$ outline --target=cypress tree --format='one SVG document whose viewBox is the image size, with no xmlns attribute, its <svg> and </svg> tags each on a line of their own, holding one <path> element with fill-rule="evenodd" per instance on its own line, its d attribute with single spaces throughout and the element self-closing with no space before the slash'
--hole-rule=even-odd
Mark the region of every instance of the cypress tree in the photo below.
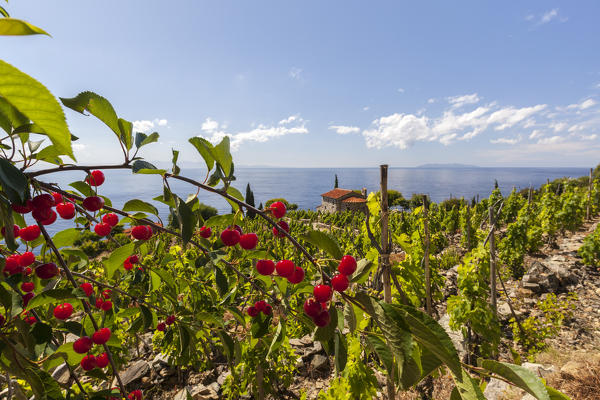
<svg viewBox="0 0 600 400">
<path fill-rule="evenodd" d="M 334 188 L 338 188 L 338 177 L 336 173 L 335 175 Z"/>
<path fill-rule="evenodd" d="M 248 182 L 246 189 L 245 202 L 251 206 L 255 208 L 255 204 L 254 195 L 250 187 L 250 185 Z M 247 212 L 247 217 L 251 219 L 255 218 L 255 212 L 251 211 L 253 210 L 248 209 Z"/>
</svg>

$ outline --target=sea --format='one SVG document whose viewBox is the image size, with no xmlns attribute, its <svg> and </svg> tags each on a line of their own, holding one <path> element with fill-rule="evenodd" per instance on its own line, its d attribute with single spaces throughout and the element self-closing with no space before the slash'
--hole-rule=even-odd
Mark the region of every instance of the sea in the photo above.
<svg viewBox="0 0 600 400">
<path fill-rule="evenodd" d="M 565 177 L 574 178 L 590 174 L 588 168 L 487 168 L 479 167 L 467 168 L 429 167 L 427 168 L 388 168 L 388 189 L 396 190 L 402 193 L 405 198 L 409 198 L 414 193 L 428 194 L 433 201 L 438 202 L 451 197 L 470 199 L 476 196 L 485 197 L 489 196 L 496 180 L 503 194 L 509 194 L 513 187 L 518 190 L 532 186 L 536 188 L 550 180 Z M 235 170 L 236 179 L 232 184 L 244 195 L 248 182 L 254 194 L 256 206 L 270 199 L 282 197 L 302 209 L 314 210 L 321 202 L 321 194 L 333 189 L 336 174 L 340 188 L 359 189 L 366 188 L 368 192 L 379 190 L 380 180 L 380 168 L 276 168 L 240 167 Z M 139 199 L 152 203 L 157 207 L 162 218 L 166 217 L 168 210 L 166 206 L 151 199 L 162 194 L 162 178 L 158 175 L 148 175 L 134 174 L 127 170 L 105 170 L 106 182 L 98 188 L 99 193 L 110 198 L 114 206 L 121 207 L 129 199 Z M 70 183 L 85 178 L 85 172 L 69 171 L 42 176 L 43 181 L 57 183 L 68 190 Z M 218 195 L 201 191 L 197 195 L 201 202 L 214 207 L 221 213 L 227 213 L 231 211 L 230 205 Z M 169 179 L 169 184 L 173 192 L 185 199 L 189 194 L 196 194 L 196 188 L 186 183 Z M 181 175 L 203 182 L 206 176 L 206 169 L 182 169 Z M 69 221 L 63 221 L 59 219 L 56 224 L 52 225 L 50 231 L 56 231 L 70 227 Z"/>
</svg>

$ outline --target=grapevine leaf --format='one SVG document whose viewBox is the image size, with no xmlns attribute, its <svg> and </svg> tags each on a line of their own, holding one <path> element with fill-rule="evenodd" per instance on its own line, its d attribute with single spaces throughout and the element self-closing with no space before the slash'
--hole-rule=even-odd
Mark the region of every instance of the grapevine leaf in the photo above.
<svg viewBox="0 0 600 400">
<path fill-rule="evenodd" d="M 484 360 L 480 363 L 482 367 L 504 378 L 520 388 L 526 391 L 539 400 L 551 400 L 543 382 L 531 371 L 521 366 L 492 360 Z"/>
<path fill-rule="evenodd" d="M 11 18 L 0 18 L 0 36 L 6 36 L 29 35 L 42 34 L 50 36 L 49 34 L 42 29 L 31 24 L 25 21 L 20 20 Z"/>
<path fill-rule="evenodd" d="M 300 236 L 305 240 L 331 255 L 334 259 L 341 259 L 343 255 L 342 251 L 337 241 L 331 234 L 320 231 L 312 230 L 307 233 Z"/>
</svg>

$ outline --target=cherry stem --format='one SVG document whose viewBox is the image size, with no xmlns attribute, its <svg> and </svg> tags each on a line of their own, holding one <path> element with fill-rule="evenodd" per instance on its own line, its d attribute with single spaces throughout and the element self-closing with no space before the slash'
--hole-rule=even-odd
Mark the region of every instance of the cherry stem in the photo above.
<svg viewBox="0 0 600 400">
<path fill-rule="evenodd" d="M 42 223 L 38 222 L 38 225 L 47 243 L 51 248 L 65 273 L 68 279 L 75 288 L 78 288 L 78 284 L 75 280 L 73 275 L 59 251 L 46 230 Z M 110 349 L 106 343 L 104 343 L 103 347 L 107 355 L 115 376 L 119 385 L 120 390 L 124 397 L 126 397 L 127 393 L 119 374 Z M 86 300 L 81 301 L 86 314 L 89 316 L 95 331 L 99 331 L 99 327 L 94 317 L 90 307 Z"/>
</svg>

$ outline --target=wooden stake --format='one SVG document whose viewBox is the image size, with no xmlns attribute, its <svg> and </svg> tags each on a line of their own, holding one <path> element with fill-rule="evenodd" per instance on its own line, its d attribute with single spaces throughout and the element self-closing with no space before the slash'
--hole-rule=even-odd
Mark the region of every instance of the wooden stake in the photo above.
<svg viewBox="0 0 600 400">
<path fill-rule="evenodd" d="M 466 228 L 467 250 L 471 250 L 471 231 L 470 210 L 470 206 L 471 205 L 467 204 L 466 214 L 465 218 Z"/>
<path fill-rule="evenodd" d="M 590 168 L 589 179 L 588 194 L 586 212 L 586 220 L 590 221 L 591 215 L 591 196 L 592 192 L 593 176 L 593 170 L 594 169 Z"/>
<path fill-rule="evenodd" d="M 426 311 L 431 317 L 432 313 L 431 282 L 431 274 L 429 262 L 429 257 L 430 237 L 428 223 L 428 211 L 427 196 L 425 195 L 423 196 L 424 228 L 425 237 L 424 250 L 424 258 L 425 280 L 426 304 Z"/>
<path fill-rule="evenodd" d="M 380 262 L 383 274 L 384 301 L 391 304 L 391 288 L 390 271 L 389 254 L 390 252 L 388 239 L 389 235 L 388 229 L 389 223 L 388 198 L 387 183 L 388 169 L 388 165 L 380 165 L 381 183 L 381 247 L 382 251 L 380 257 Z"/>
<path fill-rule="evenodd" d="M 490 234 L 489 244 L 490 242 L 490 280 L 491 300 L 491 304 L 494 314 L 497 315 L 497 304 L 496 281 L 496 270 L 495 247 L 495 237 L 494 232 L 495 228 L 494 207 L 490 205 L 489 212 Z"/>
</svg>

